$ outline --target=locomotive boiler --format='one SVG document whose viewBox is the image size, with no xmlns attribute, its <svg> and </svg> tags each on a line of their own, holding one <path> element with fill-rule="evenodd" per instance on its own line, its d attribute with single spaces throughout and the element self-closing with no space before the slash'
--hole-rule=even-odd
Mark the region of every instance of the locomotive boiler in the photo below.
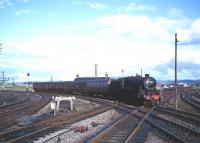
<svg viewBox="0 0 200 143">
<path fill-rule="evenodd" d="M 147 73 L 144 77 L 138 75 L 129 77 L 120 78 L 116 80 L 112 81 L 112 83 L 109 87 L 109 93 L 112 97 L 112 99 L 122 101 L 128 104 L 139 104 L 139 105 L 143 104 L 147 102 L 154 102 L 154 103 L 160 100 L 160 96 L 156 91 L 156 80 L 152 77 L 150 77 Z M 156 97 L 158 98 L 155 98 Z"/>
<path fill-rule="evenodd" d="M 109 99 L 121 102 L 128 104 L 135 104 L 139 105 L 143 104 L 147 102 L 156 102 L 160 100 L 160 96 L 156 91 L 156 80 L 152 77 L 151 77 L 147 74 L 146 73 L 145 77 L 139 76 L 139 75 L 114 79 L 107 77 L 76 77 L 74 81 L 56 82 L 37 82 L 33 83 L 33 89 L 37 92 L 48 92 L 69 93 L 74 93 L 83 95 L 88 96 L 92 96 Z"/>
</svg>

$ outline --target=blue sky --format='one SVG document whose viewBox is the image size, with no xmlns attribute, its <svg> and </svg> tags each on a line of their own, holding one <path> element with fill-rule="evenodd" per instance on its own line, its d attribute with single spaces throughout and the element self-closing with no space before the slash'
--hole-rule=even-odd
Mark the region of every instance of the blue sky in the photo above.
<svg viewBox="0 0 200 143">
<path fill-rule="evenodd" d="M 0 57 L 0 71 L 5 71 L 6 75 L 18 81 L 22 81 L 26 80 L 26 73 L 29 72 L 31 76 L 29 80 L 50 80 L 51 74 L 54 80 L 73 80 L 76 74 L 83 76 L 94 76 L 94 64 L 98 64 L 98 76 L 104 76 L 105 72 L 114 77 L 121 76 L 121 69 L 124 69 L 124 76 L 130 76 L 140 72 L 141 66 L 144 73 L 148 73 L 160 80 L 167 79 L 174 79 L 174 33 L 178 33 L 178 69 L 178 79 L 199 79 L 200 75 L 200 10 L 199 8 L 200 2 L 197 0 L 184 1 L 180 0 L 101 0 L 0 0 L 0 41 L 2 49 Z"/>
</svg>

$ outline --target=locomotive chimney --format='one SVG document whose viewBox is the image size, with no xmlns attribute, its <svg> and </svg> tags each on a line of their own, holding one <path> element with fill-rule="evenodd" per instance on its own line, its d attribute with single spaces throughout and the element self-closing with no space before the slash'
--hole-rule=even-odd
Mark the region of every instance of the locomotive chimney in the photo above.
<svg viewBox="0 0 200 143">
<path fill-rule="evenodd" d="M 145 78 L 148 78 L 149 76 L 149 74 L 145 74 Z"/>
<path fill-rule="evenodd" d="M 77 80 L 79 78 L 79 74 L 77 74 L 76 76 Z"/>
<path fill-rule="evenodd" d="M 106 71 L 105 76 L 105 78 L 108 78 L 108 73 Z"/>
</svg>

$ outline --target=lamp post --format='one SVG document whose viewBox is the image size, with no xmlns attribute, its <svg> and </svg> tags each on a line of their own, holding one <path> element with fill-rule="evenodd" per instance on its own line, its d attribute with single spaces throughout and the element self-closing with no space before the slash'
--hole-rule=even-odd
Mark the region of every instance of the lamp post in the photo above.
<svg viewBox="0 0 200 143">
<path fill-rule="evenodd" d="M 175 103 L 176 105 L 175 104 L 177 110 L 178 103 L 177 99 L 178 101 L 177 96 L 177 44 L 179 41 L 177 39 L 177 33 L 175 33 L 175 94 L 176 98 L 175 96 L 176 100 L 175 102 L 177 103 Z"/>
<path fill-rule="evenodd" d="M 30 90 L 28 89 L 29 87 L 29 82 L 28 78 L 30 75 L 30 73 L 27 73 L 27 80 L 26 91 Z"/>
</svg>

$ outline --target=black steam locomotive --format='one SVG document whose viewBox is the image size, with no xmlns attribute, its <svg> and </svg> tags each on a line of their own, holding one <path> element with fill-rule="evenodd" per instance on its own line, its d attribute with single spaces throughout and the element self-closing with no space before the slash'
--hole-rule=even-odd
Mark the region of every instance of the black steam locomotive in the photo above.
<svg viewBox="0 0 200 143">
<path fill-rule="evenodd" d="M 143 104 L 146 102 L 154 102 L 154 103 L 160 100 L 160 96 L 156 91 L 156 80 L 152 77 L 150 77 L 147 73 L 144 77 L 138 75 L 129 77 L 125 77 L 116 79 L 112 79 L 106 76 L 107 77 L 81 77 L 77 76 L 74 81 L 56 82 L 37 82 L 33 83 L 33 89 L 37 92 L 48 92 L 69 93 L 73 93 L 80 94 L 88 96 L 92 96 L 104 98 L 126 103 L 129 104 Z"/>
</svg>

